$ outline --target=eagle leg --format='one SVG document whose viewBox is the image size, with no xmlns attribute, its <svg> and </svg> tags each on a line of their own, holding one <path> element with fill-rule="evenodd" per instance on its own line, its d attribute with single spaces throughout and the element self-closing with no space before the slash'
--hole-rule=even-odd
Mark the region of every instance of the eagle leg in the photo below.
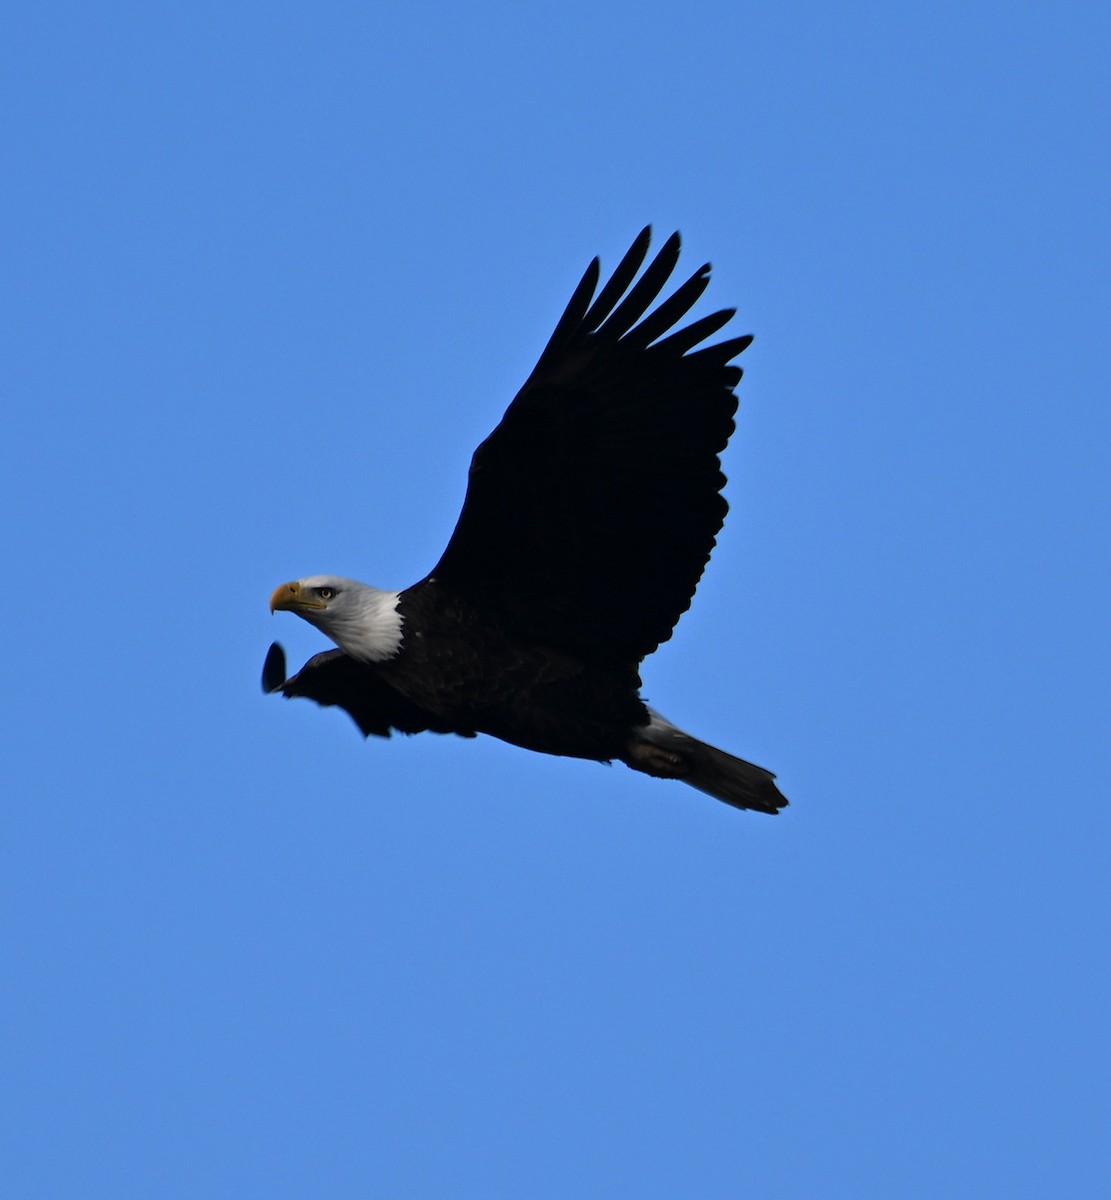
<svg viewBox="0 0 1111 1200">
<path fill-rule="evenodd" d="M 680 755 L 645 741 L 633 739 L 627 744 L 623 760 L 630 767 L 641 772 L 657 778 L 681 778 L 689 773 L 691 768 L 689 761 Z"/>
</svg>

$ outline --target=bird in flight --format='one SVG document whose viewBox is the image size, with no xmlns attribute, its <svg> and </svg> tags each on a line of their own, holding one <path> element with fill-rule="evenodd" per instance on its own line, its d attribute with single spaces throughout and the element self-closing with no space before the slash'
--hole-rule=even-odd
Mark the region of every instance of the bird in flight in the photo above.
<svg viewBox="0 0 1111 1200">
<path fill-rule="evenodd" d="M 617 760 L 649 776 L 679 780 L 736 808 L 774 813 L 787 804 L 769 771 L 698 741 L 646 705 L 640 694 L 640 662 L 666 640 L 688 608 L 727 512 L 719 457 L 732 433 L 741 369 L 731 363 L 752 341 L 750 335 L 702 345 L 735 315 L 724 309 L 676 328 L 708 286 L 710 267 L 703 266 L 660 303 L 660 297 L 679 260 L 680 237 L 674 233 L 644 269 L 652 231 L 644 229 L 600 291 L 600 260 L 591 262 L 532 372 L 498 425 L 473 454 L 462 512 L 441 559 L 423 580 L 401 591 L 386 591 L 340 576 L 314 575 L 278 586 L 269 608 L 295 613 L 322 631 L 338 648 L 317 654 L 289 679 L 281 645 L 272 644 L 263 669 L 263 690 L 346 709 L 365 736 L 428 731 L 472 737 L 481 732 L 537 752 L 607 762 Z"/>
</svg>

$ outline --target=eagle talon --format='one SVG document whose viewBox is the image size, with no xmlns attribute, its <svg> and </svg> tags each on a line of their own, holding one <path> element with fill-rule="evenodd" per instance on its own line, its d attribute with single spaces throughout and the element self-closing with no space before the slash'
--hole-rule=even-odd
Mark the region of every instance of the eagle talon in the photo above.
<svg viewBox="0 0 1111 1200">
<path fill-rule="evenodd" d="M 632 741 L 627 748 L 624 760 L 627 765 L 641 772 L 657 778 L 681 778 L 690 772 L 690 763 L 680 755 L 643 741 Z"/>
</svg>

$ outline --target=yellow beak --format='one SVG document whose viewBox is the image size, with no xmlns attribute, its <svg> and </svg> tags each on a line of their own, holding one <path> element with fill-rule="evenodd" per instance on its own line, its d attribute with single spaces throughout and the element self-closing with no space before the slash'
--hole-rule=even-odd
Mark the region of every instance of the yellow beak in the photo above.
<svg viewBox="0 0 1111 1200">
<path fill-rule="evenodd" d="M 280 610 L 298 612 L 306 610 L 320 610 L 326 606 L 319 601 L 306 599 L 303 595 L 300 582 L 295 581 L 281 584 L 273 593 L 270 600 L 270 613 Z"/>
</svg>

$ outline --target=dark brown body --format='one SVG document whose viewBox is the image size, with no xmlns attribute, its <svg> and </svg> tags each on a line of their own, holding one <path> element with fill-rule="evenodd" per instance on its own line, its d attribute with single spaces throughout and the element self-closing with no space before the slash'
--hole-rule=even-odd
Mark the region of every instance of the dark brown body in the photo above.
<svg viewBox="0 0 1111 1200">
<path fill-rule="evenodd" d="M 403 651 L 395 658 L 370 668 L 400 693 L 459 732 L 484 733 L 538 752 L 604 761 L 622 757 L 632 728 L 648 723 L 648 713 L 638 694 L 640 680 L 635 668 L 598 668 L 567 651 L 524 643 L 433 583 L 424 583 L 402 593 L 399 609 L 403 619 Z"/>
</svg>

